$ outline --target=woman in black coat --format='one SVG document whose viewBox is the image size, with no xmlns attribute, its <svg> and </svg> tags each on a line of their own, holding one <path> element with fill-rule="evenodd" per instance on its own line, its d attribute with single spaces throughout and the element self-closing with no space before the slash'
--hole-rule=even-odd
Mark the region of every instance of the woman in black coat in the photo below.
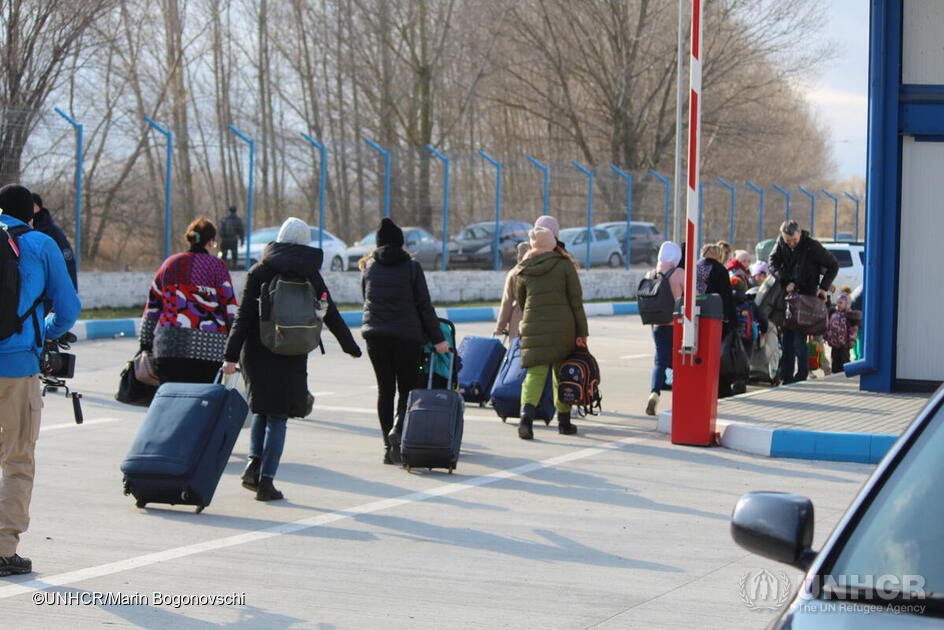
<svg viewBox="0 0 944 630">
<path fill-rule="evenodd" d="M 422 268 L 403 248 L 404 238 L 402 230 L 389 218 L 381 220 L 376 239 L 377 249 L 360 261 L 364 299 L 364 316 L 361 330 L 378 383 L 377 409 L 385 448 L 383 463 L 388 464 L 399 463 L 399 430 L 404 419 L 409 391 L 416 387 L 422 358 L 422 345 L 428 340 L 435 344 L 435 352 L 446 353 L 449 349 L 432 305 Z M 394 397 L 398 392 L 399 396 L 396 407 L 396 425 L 394 421 Z"/>
<path fill-rule="evenodd" d="M 283 223 L 276 241 L 266 246 L 261 260 L 249 270 L 237 317 L 227 342 L 223 367 L 224 374 L 233 374 L 239 361 L 246 377 L 250 409 L 255 415 L 252 422 L 249 462 L 242 478 L 242 486 L 256 492 L 257 501 L 279 500 L 284 497 L 272 484 L 283 451 L 287 418 L 304 417 L 310 412 L 313 401 L 307 386 L 307 354 L 286 356 L 273 353 L 263 345 L 260 337 L 259 302 L 261 288 L 279 273 L 308 279 L 318 296 L 328 294 L 327 288 L 319 272 L 323 259 L 323 250 L 308 246 L 311 229 L 302 221 L 293 217 Z M 361 356 L 361 351 L 329 296 L 324 322 L 338 341 L 345 352 L 355 358 Z"/>
</svg>

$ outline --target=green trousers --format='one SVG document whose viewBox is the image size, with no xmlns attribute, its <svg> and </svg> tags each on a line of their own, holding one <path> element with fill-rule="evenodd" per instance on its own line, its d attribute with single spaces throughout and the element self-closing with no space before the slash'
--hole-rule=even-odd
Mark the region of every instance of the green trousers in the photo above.
<svg viewBox="0 0 944 630">
<path fill-rule="evenodd" d="M 560 365 L 559 364 L 551 366 L 545 365 L 527 367 L 527 372 L 522 386 L 521 397 L 521 405 L 530 404 L 537 407 L 540 401 L 546 381 L 549 369 L 552 369 L 552 389 L 555 408 L 559 412 L 570 412 L 572 406 L 559 402 L 557 393 L 558 387 L 558 376 Z"/>
</svg>

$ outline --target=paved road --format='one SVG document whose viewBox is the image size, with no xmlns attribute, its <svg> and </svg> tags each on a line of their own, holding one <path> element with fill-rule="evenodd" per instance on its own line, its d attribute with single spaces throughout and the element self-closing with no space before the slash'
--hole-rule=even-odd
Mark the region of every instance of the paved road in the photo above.
<svg viewBox="0 0 944 630">
<path fill-rule="evenodd" d="M 382 449 L 373 409 L 375 390 L 369 362 L 344 356 L 331 339 L 325 355 L 310 358 L 310 383 L 318 402 L 310 419 L 290 422 L 287 445 L 277 481 L 288 500 L 270 504 L 260 503 L 238 485 L 249 437 L 242 434 L 213 503 L 200 515 L 181 507 L 136 508 L 122 493 L 119 466 L 144 412 L 112 401 L 119 370 L 137 345 L 127 338 L 78 344 L 77 388 L 84 393 L 85 425 L 71 424 L 71 406 L 61 395 L 46 400 L 31 528 L 20 549 L 34 560 L 36 575 L 0 581 L 0 607 L 4 627 L 291 628 L 755 628 L 764 626 L 772 613 L 746 607 L 738 583 L 766 568 L 796 580 L 796 572 L 749 555 L 730 542 L 728 518 L 736 498 L 750 489 L 777 489 L 803 493 L 816 501 L 817 542 L 823 540 L 870 470 L 870 466 L 759 458 L 717 448 L 674 447 L 643 414 L 652 349 L 649 334 L 634 317 L 591 319 L 591 346 L 602 366 L 605 415 L 580 424 L 580 434 L 566 437 L 540 425 L 533 443 L 518 440 L 513 424 L 503 425 L 490 410 L 468 406 L 463 454 L 456 474 L 408 472 L 380 464 Z M 174 604 L 164 596 L 240 596 L 232 605 Z M 129 599 L 126 605 L 80 602 L 108 594 Z M 459 334 L 488 334 L 488 324 L 465 324 Z"/>
</svg>

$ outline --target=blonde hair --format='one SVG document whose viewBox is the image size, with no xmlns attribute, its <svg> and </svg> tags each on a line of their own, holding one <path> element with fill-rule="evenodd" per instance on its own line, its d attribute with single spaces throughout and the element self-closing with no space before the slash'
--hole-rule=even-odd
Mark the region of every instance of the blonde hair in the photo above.
<svg viewBox="0 0 944 630">
<path fill-rule="evenodd" d="M 721 262 L 721 248 L 716 244 L 706 244 L 702 246 L 701 253 L 701 257 L 705 259 L 712 259 Z"/>
</svg>

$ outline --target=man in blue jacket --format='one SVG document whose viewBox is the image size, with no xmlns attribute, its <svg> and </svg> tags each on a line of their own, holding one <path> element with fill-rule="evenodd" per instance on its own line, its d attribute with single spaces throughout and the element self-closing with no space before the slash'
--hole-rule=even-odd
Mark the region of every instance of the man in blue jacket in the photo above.
<svg viewBox="0 0 944 630">
<path fill-rule="evenodd" d="M 19 331 L 0 339 L 0 425 L 0 507 L 0 576 L 25 574 L 32 571 L 31 561 L 16 554 L 19 538 L 29 525 L 29 507 L 33 485 L 35 444 L 40 430 L 41 403 L 40 382 L 40 359 L 45 339 L 55 339 L 69 331 L 79 315 L 80 303 L 59 248 L 53 239 L 31 228 L 20 234 L 33 218 L 33 199 L 29 189 L 12 183 L 0 188 L 0 236 L 8 241 L 0 246 L 10 248 L 9 239 L 13 239 L 12 252 L 18 252 L 19 288 L 17 315 L 25 318 Z M 51 313 L 47 315 L 42 297 L 51 303 Z M 36 308 L 34 317 L 28 314 L 32 308 Z"/>
</svg>

